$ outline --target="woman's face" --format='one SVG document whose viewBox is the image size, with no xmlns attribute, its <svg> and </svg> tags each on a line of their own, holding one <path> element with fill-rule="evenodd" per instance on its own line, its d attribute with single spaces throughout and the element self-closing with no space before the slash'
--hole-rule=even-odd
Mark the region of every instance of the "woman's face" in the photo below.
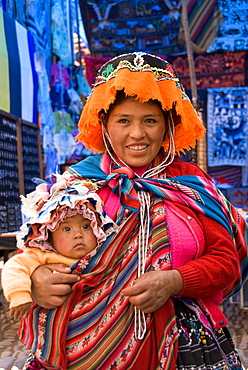
<svg viewBox="0 0 248 370">
<path fill-rule="evenodd" d="M 154 102 L 151 101 L 142 103 L 129 96 L 126 100 L 113 108 L 109 116 L 107 123 L 107 129 L 113 149 L 116 155 L 129 166 L 136 167 L 140 167 L 150 163 L 155 157 L 159 151 L 164 138 L 165 130 L 165 121 L 163 113 L 159 106 Z"/>
</svg>

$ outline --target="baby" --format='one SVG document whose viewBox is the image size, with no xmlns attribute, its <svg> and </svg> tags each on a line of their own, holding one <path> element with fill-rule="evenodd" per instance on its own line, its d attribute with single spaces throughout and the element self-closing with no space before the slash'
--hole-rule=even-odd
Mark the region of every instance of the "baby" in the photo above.
<svg viewBox="0 0 248 370">
<path fill-rule="evenodd" d="M 41 179 L 35 191 L 22 198 L 23 208 L 23 213 L 31 219 L 21 226 L 21 231 L 17 236 L 17 246 L 24 251 L 9 259 L 4 266 L 2 273 L 2 283 L 5 296 L 10 303 L 10 315 L 17 319 L 22 316 L 27 317 L 30 311 L 31 303 L 31 281 L 30 276 L 39 265 L 50 263 L 61 263 L 69 267 L 83 257 L 89 258 L 96 254 L 99 247 L 111 233 L 117 230 L 117 226 L 103 211 L 101 198 L 97 195 L 95 185 L 87 181 L 76 184 L 70 184 L 60 175 L 52 175 L 53 184 L 48 184 Z"/>
</svg>

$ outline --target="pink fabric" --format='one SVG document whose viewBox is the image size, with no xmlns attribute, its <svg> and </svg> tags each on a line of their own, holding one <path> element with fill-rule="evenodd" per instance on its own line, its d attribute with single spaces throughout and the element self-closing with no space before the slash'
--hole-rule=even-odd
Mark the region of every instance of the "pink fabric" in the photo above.
<svg viewBox="0 0 248 370">
<path fill-rule="evenodd" d="M 148 163 L 147 165 L 140 167 L 131 167 L 132 170 L 139 176 L 140 176 L 148 169 L 149 165 Z"/>
<path fill-rule="evenodd" d="M 100 67 L 105 63 L 111 59 L 110 57 L 87 57 L 89 58 L 85 58 L 84 61 L 86 65 L 86 76 L 89 84 L 92 88 L 93 83 L 94 84 L 97 73 Z"/>
<path fill-rule="evenodd" d="M 187 262 L 197 258 L 204 253 L 204 236 L 202 230 L 197 221 L 178 208 L 169 201 L 165 201 L 166 207 L 166 214 L 168 222 L 168 229 L 170 240 L 172 255 L 172 267 L 175 268 L 182 266 Z M 113 193 L 109 187 L 105 187 L 99 191 L 99 195 L 104 203 L 104 209 L 110 218 L 115 219 L 115 216 L 121 205 L 119 197 Z"/>
<path fill-rule="evenodd" d="M 172 255 L 172 267 L 175 268 L 182 266 L 186 263 L 192 260 L 197 258 L 204 253 L 204 237 L 203 232 L 197 221 L 193 218 L 178 208 L 170 201 L 165 201 L 166 207 L 166 215 L 167 219 L 169 236 L 170 244 Z"/>
<path fill-rule="evenodd" d="M 113 193 L 110 187 L 105 187 L 100 190 L 99 191 L 98 193 L 101 199 L 103 200 L 104 204 L 103 208 L 109 217 L 115 220 L 116 213 L 117 213 L 121 206 L 120 199 L 117 195 Z M 141 167 L 135 168 L 137 167 L 132 167 L 133 171 L 139 176 L 140 176 L 146 171 L 149 166 L 149 164 L 146 165 Z"/>
<path fill-rule="evenodd" d="M 172 254 L 172 267 L 177 268 L 192 260 L 197 258 L 203 254 L 205 243 L 203 230 L 195 218 L 189 218 L 189 216 L 179 208 L 175 206 L 172 202 L 165 200 L 167 221 L 167 222 Z M 218 306 L 222 302 L 223 296 L 221 292 L 209 297 L 201 299 L 197 299 L 198 303 L 208 315 L 215 329 L 216 330 L 227 325 L 227 320 L 225 316 Z M 120 202 L 119 197 L 112 193 L 111 189 L 108 186 L 99 191 L 99 195 L 105 204 L 104 209 L 109 216 L 110 217 L 115 220 L 115 216 L 120 207 Z M 145 168 L 135 169 L 135 171 L 139 176 L 146 171 L 147 167 Z"/>
<path fill-rule="evenodd" d="M 66 68 L 58 62 L 59 63 L 51 65 L 50 71 L 51 75 L 51 86 L 57 85 L 55 84 L 59 82 L 67 89 L 69 87 L 70 79 L 70 78 L 69 74 Z"/>
<path fill-rule="evenodd" d="M 116 214 L 120 208 L 121 206 L 120 199 L 117 195 L 113 193 L 110 187 L 105 187 L 98 191 L 99 197 L 103 200 L 104 204 L 103 208 L 109 217 L 115 220 L 116 216 Z M 148 169 L 149 165 L 148 163 L 147 165 L 140 167 L 131 167 L 134 172 L 139 176 L 140 176 Z"/>
<path fill-rule="evenodd" d="M 112 192 L 111 188 L 106 186 L 107 187 L 105 187 L 98 191 L 98 194 L 103 201 L 104 203 L 103 208 L 107 215 L 114 220 L 115 220 L 116 216 L 116 214 L 121 206 L 120 199 L 117 195 Z"/>
<path fill-rule="evenodd" d="M 228 321 L 225 316 L 224 314 L 219 307 L 223 299 L 223 294 L 221 293 L 217 293 L 211 297 L 207 297 L 200 299 L 197 300 L 202 309 L 207 313 L 215 329 L 216 330 L 227 325 Z"/>
</svg>

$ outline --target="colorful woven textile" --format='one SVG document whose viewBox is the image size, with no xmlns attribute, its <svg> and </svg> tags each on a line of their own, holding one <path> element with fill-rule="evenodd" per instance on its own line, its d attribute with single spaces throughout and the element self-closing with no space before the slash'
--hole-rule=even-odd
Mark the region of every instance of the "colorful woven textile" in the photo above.
<svg viewBox="0 0 248 370">
<path fill-rule="evenodd" d="M 183 204 L 218 220 L 233 236 L 237 243 L 237 249 L 245 269 L 244 275 L 247 271 L 247 251 L 242 232 L 245 225 L 232 206 L 228 204 L 209 180 L 194 176 L 184 176 L 168 179 L 162 177 L 158 179 L 136 178 L 130 168 L 112 168 L 108 154 L 92 156 L 69 169 L 65 176 L 74 184 L 85 178 L 95 180 L 100 188 L 108 183 L 114 193 L 120 195 L 122 206 L 119 220 L 120 230 L 117 236 L 111 235 L 100 249 L 99 253 L 90 260 L 81 259 L 73 271 L 81 276 L 81 281 L 74 285 L 72 293 L 65 304 L 56 310 L 46 310 L 35 305 L 29 318 L 21 321 L 20 336 L 22 340 L 36 355 L 44 366 L 50 369 L 79 369 L 83 370 L 110 369 L 126 370 L 129 368 L 146 370 L 157 369 L 174 369 L 177 356 L 177 334 L 173 300 L 168 300 L 165 305 L 153 313 L 145 315 L 146 327 L 144 338 L 140 340 L 135 337 L 135 310 L 129 303 L 128 299 L 119 293 L 122 289 L 132 283 L 137 276 L 139 261 L 138 244 L 140 220 L 140 205 L 137 191 L 151 194 L 150 221 L 147 248 L 145 256 L 145 271 L 171 269 L 170 245 L 166 226 L 163 199 L 171 200 Z M 127 221 L 123 221 L 121 213 L 124 208 L 129 210 Z M 230 294 L 234 287 L 230 287 L 225 294 Z M 32 328 L 31 334 L 28 327 Z"/>
<path fill-rule="evenodd" d="M 192 176 L 183 176 L 166 179 L 133 178 L 128 168 L 120 168 L 113 171 L 110 175 L 105 175 L 108 173 L 110 165 L 107 155 L 97 155 L 70 167 L 68 171 L 76 181 L 81 178 L 97 179 L 103 186 L 107 181 L 113 192 L 120 196 L 122 205 L 134 211 L 139 212 L 139 204 L 137 198 L 137 190 L 141 190 L 148 191 L 160 197 L 182 204 L 186 205 L 199 212 L 203 213 L 217 221 L 228 230 L 234 239 L 238 253 L 240 258 L 243 275 L 242 281 L 244 282 L 248 274 L 248 264 L 246 240 L 246 225 L 244 220 L 233 206 L 214 185 L 212 181 L 202 177 Z M 240 281 L 233 291 L 229 288 L 228 295 L 233 294 L 241 287 L 242 283 Z M 156 157 L 151 167 L 155 167 L 160 160 Z M 115 187 L 111 181 L 115 178 Z"/>
<path fill-rule="evenodd" d="M 109 60 L 111 59 L 108 57 L 88 57 L 86 58 L 85 59 L 86 71 L 87 79 L 91 87 L 94 83 L 97 73 L 97 72 L 101 66 Z"/>
<path fill-rule="evenodd" d="M 247 72 L 246 63 L 247 55 L 247 51 L 237 51 L 233 52 L 216 52 L 196 54 L 194 56 L 194 63 L 196 75 L 196 79 L 198 91 L 204 90 L 207 88 L 242 86 L 246 86 Z M 181 56 L 168 56 L 160 55 L 161 58 L 169 61 L 177 71 L 180 77 L 182 83 L 187 92 L 191 90 L 188 59 L 187 60 L 187 55 Z M 86 63 L 87 77 L 89 74 L 89 82 L 93 83 L 97 74 L 97 70 L 106 62 L 107 58 L 99 58 L 93 57 L 86 59 Z M 96 62 L 96 67 L 95 64 L 95 58 Z"/>
<path fill-rule="evenodd" d="M 208 164 L 210 167 L 215 166 L 229 165 L 236 166 L 247 166 L 247 139 L 246 128 L 248 112 L 248 87 L 234 87 L 232 88 L 228 88 L 208 89 Z"/>
<path fill-rule="evenodd" d="M 95 57 L 112 57 L 121 53 L 125 53 L 140 50 L 158 55 L 164 55 L 173 54 L 178 51 L 179 46 L 178 39 L 178 32 L 181 19 L 181 1 L 163 0 L 144 0 L 140 1 L 134 0 L 117 0 L 113 2 L 99 0 L 89 1 L 84 0 L 81 4 L 82 8 L 82 16 L 85 27 L 86 34 L 90 35 L 91 43 L 91 51 Z"/>
<path fill-rule="evenodd" d="M 189 29 L 192 45 L 196 52 L 201 53 L 206 52 L 217 33 L 219 22 L 221 18 L 220 11 L 218 5 L 218 0 L 204 0 L 200 1 L 196 0 L 187 0 L 187 9 L 189 25 Z"/>
<path fill-rule="evenodd" d="M 34 41 L 32 35 L 22 26 L 11 18 L 0 8 L 0 51 L 1 55 L 0 64 L 0 109 L 4 110 L 5 112 L 10 113 L 27 121 L 37 123 L 37 75 L 35 71 L 34 60 Z"/>
<path fill-rule="evenodd" d="M 196 76 L 197 90 L 203 90 L 207 88 L 234 87 L 246 86 L 247 72 L 246 63 L 247 55 L 247 51 L 237 51 L 232 53 L 224 52 L 215 52 L 197 55 L 194 56 L 194 63 Z M 174 58 L 170 57 L 169 60 L 178 72 L 180 76 L 182 83 L 187 91 L 191 89 L 190 81 L 189 68 L 187 56 L 178 56 Z"/>
<path fill-rule="evenodd" d="M 219 25 L 218 33 L 210 47 L 209 46 L 208 52 L 223 50 L 223 51 L 234 52 L 238 50 L 247 50 L 248 42 L 247 26 L 246 17 L 248 10 L 248 4 L 246 1 L 242 2 L 238 0 L 226 0 L 224 1 L 218 1 L 218 5 L 221 13 L 223 17 Z M 228 11 L 225 10 L 228 9 Z"/>
<path fill-rule="evenodd" d="M 175 369 L 175 359 L 173 354 L 177 352 L 177 332 L 172 299 L 153 314 L 146 314 L 146 334 L 142 340 L 137 339 L 134 334 L 135 330 L 134 309 L 129 303 L 128 298 L 120 294 L 121 290 L 131 284 L 137 276 L 138 257 L 137 248 L 137 239 L 139 231 L 139 222 L 134 212 L 121 229 L 117 238 L 109 238 L 100 249 L 96 256 L 89 260 L 81 259 L 73 272 L 81 275 L 81 281 L 74 285 L 72 293 L 65 304 L 56 310 L 47 310 L 34 305 L 28 319 L 22 321 L 20 332 L 22 340 L 36 355 L 44 366 L 49 369 L 109 369 L 113 368 L 125 370 L 134 365 L 136 369 Z M 168 236 L 165 227 L 165 216 L 161 209 L 161 201 L 155 201 L 151 217 L 152 221 L 150 227 L 149 243 L 154 249 L 148 249 L 146 257 L 146 271 L 153 269 L 170 269 L 170 258 Z M 145 362 L 142 368 L 135 362 L 141 360 Z M 153 355 L 149 356 L 151 345 L 154 350 Z M 33 333 L 27 330 L 28 326 L 33 329 Z"/>
</svg>

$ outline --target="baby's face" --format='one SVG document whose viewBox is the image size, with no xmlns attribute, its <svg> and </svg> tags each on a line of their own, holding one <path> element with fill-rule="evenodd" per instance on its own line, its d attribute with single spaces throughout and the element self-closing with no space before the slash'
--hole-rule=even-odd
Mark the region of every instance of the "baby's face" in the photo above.
<svg viewBox="0 0 248 370">
<path fill-rule="evenodd" d="M 58 228 L 52 234 L 52 241 L 55 248 L 59 253 L 65 256 L 77 259 L 81 258 L 94 249 L 97 245 L 97 240 L 90 225 L 90 220 L 85 218 L 82 215 L 78 214 L 77 215 L 70 217 L 65 218 Z"/>
</svg>

